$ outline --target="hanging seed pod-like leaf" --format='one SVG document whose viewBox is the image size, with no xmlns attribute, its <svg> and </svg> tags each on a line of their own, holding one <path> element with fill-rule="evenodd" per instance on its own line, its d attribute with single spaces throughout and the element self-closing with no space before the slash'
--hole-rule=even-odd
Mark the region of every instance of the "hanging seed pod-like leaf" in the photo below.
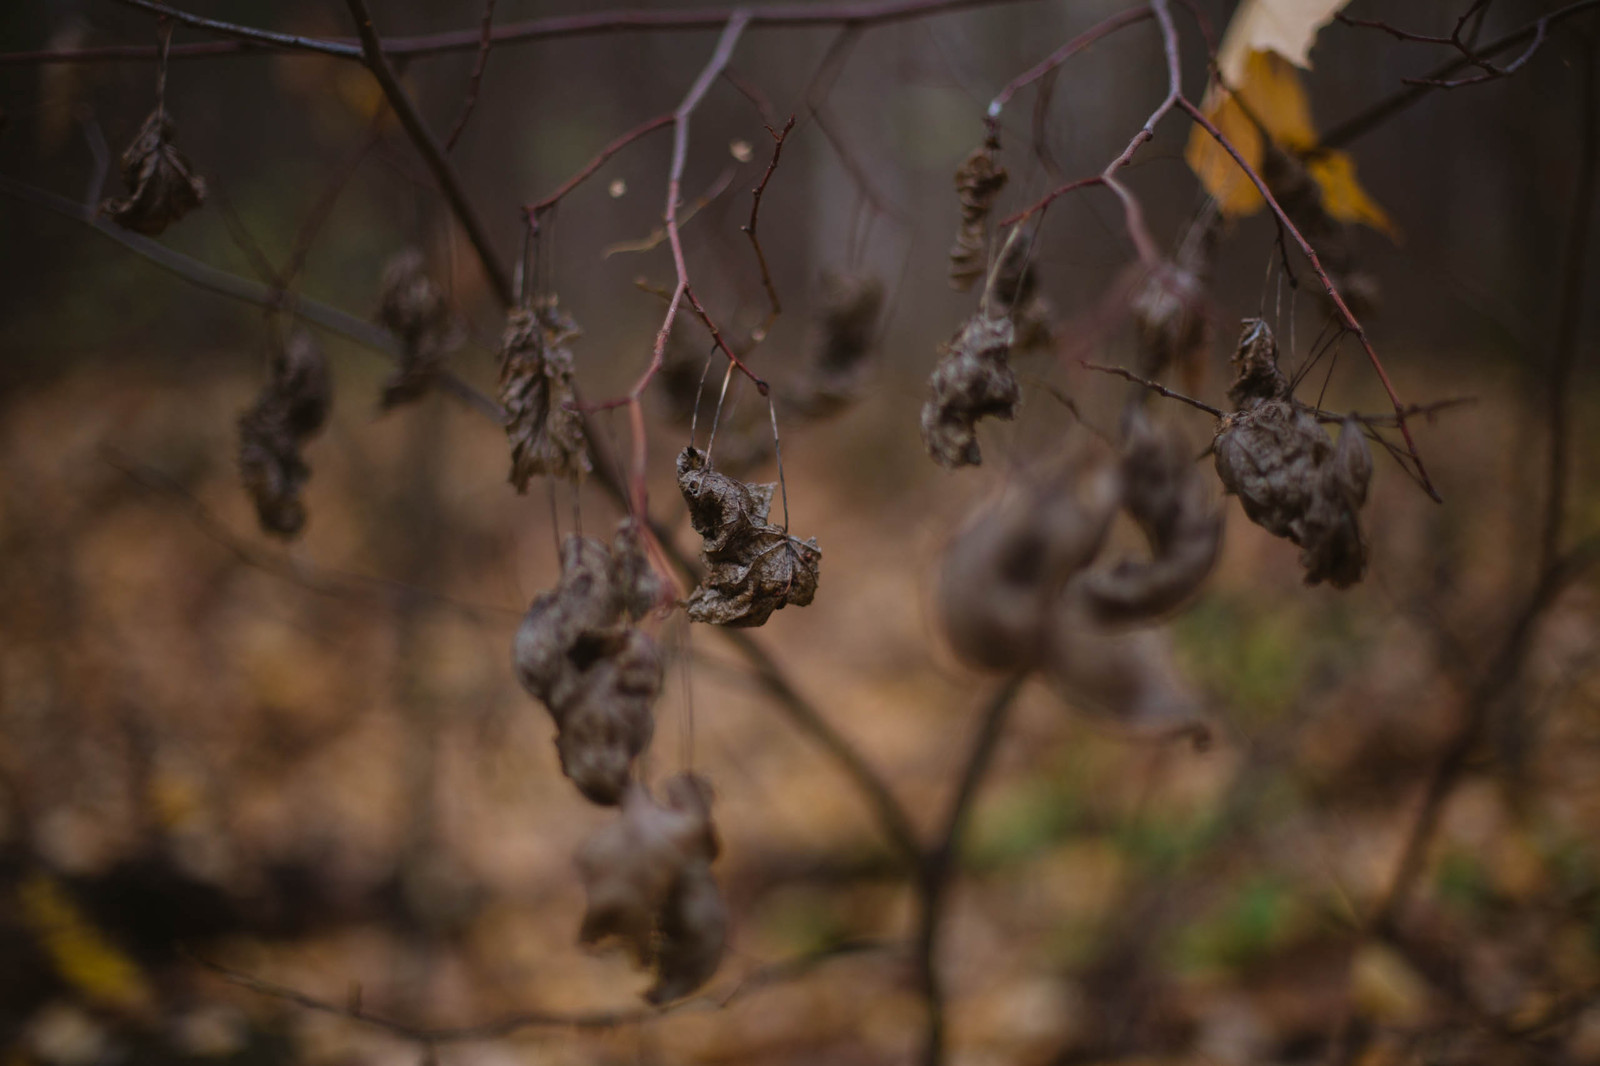
<svg viewBox="0 0 1600 1066">
<path fill-rule="evenodd" d="M 628 949 L 639 966 L 655 969 L 657 979 L 645 999 L 662 1004 L 693 992 L 713 976 L 726 946 L 728 919 L 726 907 L 709 869 L 720 848 L 710 817 L 710 785 L 694 774 L 680 774 L 666 781 L 659 805 L 640 784 L 631 785 L 622 799 L 619 817 L 587 839 L 575 858 L 588 900 L 579 941 L 590 945 L 616 938 Z"/>
<path fill-rule="evenodd" d="M 955 173 L 955 184 L 960 204 L 960 220 L 955 241 L 949 253 L 949 274 L 951 287 L 964 292 L 987 272 L 987 220 L 995 200 L 1007 181 L 1008 175 L 1005 169 L 996 165 L 994 156 L 998 146 L 989 141 L 970 154 Z"/>
<path fill-rule="evenodd" d="M 1120 486 L 1116 469 L 1099 463 L 1085 471 L 1018 488 L 976 514 L 953 539 L 944 556 L 936 600 L 942 626 L 956 654 L 970 665 L 983 669 L 1013 671 L 1036 667 L 1044 654 L 1049 615 L 1066 582 L 1098 554 L 1118 504 Z"/>
<path fill-rule="evenodd" d="M 500 399 L 507 412 L 506 430 L 512 449 L 511 481 L 519 492 L 526 492 L 530 478 L 543 474 L 576 482 L 591 469 L 580 413 L 575 408 L 572 353 L 567 343 L 580 334 L 576 326 L 550 299 L 533 310 L 515 310 L 509 317 L 502 343 L 500 375 Z"/>
<path fill-rule="evenodd" d="M 1168 613 L 1189 597 L 1212 571 L 1221 543 L 1222 515 L 1212 503 L 1206 482 L 1181 436 L 1172 427 L 1153 425 L 1141 406 L 1131 408 L 1125 423 L 1121 473 L 1123 507 L 1144 533 L 1150 552 L 1148 559 L 1125 559 L 1109 569 L 1089 572 L 1082 577 L 1084 601 L 1100 621 L 1111 624 L 1151 619 Z"/>
<path fill-rule="evenodd" d="M 331 404 L 331 387 L 325 356 L 308 333 L 297 330 L 271 360 L 268 380 L 253 406 L 239 417 L 239 461 L 242 480 L 254 501 L 262 530 L 287 538 L 300 533 L 307 515 L 299 494 L 311 471 L 299 452 L 303 444 L 321 430 Z"/>
<path fill-rule="evenodd" d="M 787 414 L 818 420 L 835 414 L 858 398 L 866 368 L 874 353 L 878 322 L 884 302 L 884 288 L 878 278 L 839 274 L 829 271 L 823 274 L 820 315 L 821 341 L 805 377 L 780 393 Z"/>
<path fill-rule="evenodd" d="M 1037 268 L 1030 258 L 1032 239 L 1008 241 L 995 277 L 994 295 L 1002 312 L 1012 320 L 1015 329 L 1013 349 L 1019 353 L 1047 349 L 1052 345 L 1055 310 L 1051 303 L 1038 289 Z"/>
<path fill-rule="evenodd" d="M 1211 274 L 1221 226 L 1221 213 L 1213 207 L 1188 230 L 1172 262 L 1165 265 L 1165 269 L 1151 274 L 1133 300 L 1131 307 L 1139 345 L 1139 373 L 1146 378 L 1160 379 L 1170 367 L 1188 368 L 1201 366 L 1210 343 L 1210 323 L 1202 305 Z"/>
<path fill-rule="evenodd" d="M 173 145 L 174 125 L 164 110 L 159 108 L 148 116 L 137 135 L 124 151 L 120 160 L 121 175 L 130 192 L 125 197 L 108 199 L 102 203 L 100 211 L 125 228 L 150 236 L 158 235 L 174 222 L 204 203 L 207 193 L 205 181 L 195 173 L 190 163 Z"/>
<path fill-rule="evenodd" d="M 1239 408 L 1219 423 L 1214 441 L 1215 466 L 1226 490 L 1238 496 L 1247 516 L 1257 525 L 1300 546 L 1306 584 L 1328 582 L 1341 589 L 1361 580 L 1368 556 L 1358 521 L 1371 473 L 1371 458 L 1358 424 L 1347 421 L 1337 448 L 1310 410 L 1292 400 L 1287 380 L 1277 366 L 1277 348 L 1264 321 L 1247 319 L 1234 365 L 1236 378 L 1229 394 Z"/>
<path fill-rule="evenodd" d="M 401 366 L 385 385 L 379 402 L 386 409 L 415 400 L 430 390 L 437 380 L 445 357 L 459 342 L 460 329 L 444 293 L 427 274 L 422 253 L 414 249 L 406 249 L 392 257 L 384 267 L 378 320 L 401 342 Z"/>
<path fill-rule="evenodd" d="M 744 483 L 710 468 L 705 454 L 688 446 L 677 459 L 678 484 L 688 507 L 692 526 L 703 538 L 701 558 L 707 572 L 685 605 L 690 620 L 739 627 L 764 625 L 773 612 L 788 605 L 805 606 L 813 601 L 819 578 L 820 550 L 814 538 L 802 541 L 767 521 L 777 485 Z"/>
<path fill-rule="evenodd" d="M 652 708 L 661 688 L 663 668 L 654 639 L 628 624 L 629 615 L 640 616 L 640 580 L 633 565 L 596 539 L 572 535 L 562 545 L 562 576 L 556 589 L 535 597 L 513 641 L 513 659 L 519 679 L 530 693 L 544 702 L 557 727 L 557 747 L 563 771 L 591 802 L 609 805 L 619 801 L 630 780 L 633 760 L 648 746 L 653 734 Z"/>
<path fill-rule="evenodd" d="M 1068 701 L 1081 710 L 1105 716 L 1119 726 L 1143 734 L 1159 736 L 1190 735 L 1198 744 L 1209 740 L 1210 731 L 1203 718 L 1203 703 L 1176 663 L 1170 633 L 1162 627 L 1125 628 L 1105 625 L 1098 617 L 1098 608 L 1083 595 L 1084 586 L 1075 581 L 1055 602 L 1047 632 L 1044 671 Z"/>
<path fill-rule="evenodd" d="M 933 460 L 948 468 L 981 464 L 981 453 L 975 431 L 976 423 L 983 417 L 1013 418 L 1020 399 L 1020 388 L 1008 360 L 1014 337 L 1013 323 L 1007 316 L 993 317 L 982 310 L 965 323 L 950 342 L 943 347 L 943 354 L 930 379 L 930 397 L 921 411 L 921 426 L 925 446 Z"/>
</svg>

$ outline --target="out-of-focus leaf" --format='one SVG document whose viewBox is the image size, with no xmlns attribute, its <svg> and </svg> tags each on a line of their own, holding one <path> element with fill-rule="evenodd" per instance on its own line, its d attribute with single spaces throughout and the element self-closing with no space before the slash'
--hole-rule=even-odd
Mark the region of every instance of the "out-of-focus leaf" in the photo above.
<svg viewBox="0 0 1600 1066">
<path fill-rule="evenodd" d="M 1246 0 L 1234 15 L 1217 56 L 1222 83 L 1210 85 L 1201 108 L 1252 168 L 1260 172 L 1263 133 L 1288 152 L 1305 152 L 1317 143 L 1306 94 L 1295 66 L 1309 68 L 1309 50 L 1317 33 L 1344 4 L 1338 0 Z M 1360 188 L 1350 156 L 1330 150 L 1306 159 L 1307 169 L 1321 190 L 1326 212 L 1338 221 L 1363 223 L 1394 237 L 1394 228 L 1384 211 Z M 1264 205 L 1258 191 L 1225 150 L 1197 125 L 1192 132 L 1185 157 L 1207 191 L 1216 198 L 1227 216 L 1251 215 Z"/>
<path fill-rule="evenodd" d="M 41 874 L 32 876 L 17 888 L 17 897 L 25 921 L 47 953 L 61 977 L 92 1003 L 130 1012 L 140 1012 L 151 1003 L 152 994 L 136 964 L 106 938 L 85 917 L 53 879 Z"/>
</svg>

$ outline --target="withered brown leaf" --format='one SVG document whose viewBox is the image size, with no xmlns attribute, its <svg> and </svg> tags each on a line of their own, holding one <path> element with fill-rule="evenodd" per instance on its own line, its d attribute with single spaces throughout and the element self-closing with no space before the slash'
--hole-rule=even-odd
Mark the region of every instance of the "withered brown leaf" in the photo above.
<svg viewBox="0 0 1600 1066">
<path fill-rule="evenodd" d="M 994 317 L 982 309 L 960 327 L 954 338 L 943 347 L 943 354 L 930 379 L 930 397 L 921 410 L 921 425 L 925 448 L 935 461 L 948 468 L 981 464 L 981 452 L 974 429 L 978 420 L 985 417 L 1012 419 L 1020 399 L 1020 388 L 1008 358 L 1014 338 L 1014 325 L 1007 316 Z"/>
<path fill-rule="evenodd" d="M 1368 551 L 1358 523 L 1373 465 L 1359 423 L 1347 420 L 1337 448 L 1312 411 L 1291 398 L 1288 381 L 1276 366 L 1277 347 L 1265 322 L 1247 319 L 1235 363 L 1236 381 L 1229 394 L 1239 408 L 1219 422 L 1213 444 L 1216 470 L 1226 489 L 1239 497 L 1246 515 L 1257 525 L 1300 546 L 1307 585 L 1327 581 L 1340 589 L 1358 582 L 1364 574 Z"/>
<path fill-rule="evenodd" d="M 1214 206 L 1188 229 L 1173 260 L 1150 274 L 1130 304 L 1138 341 L 1140 375 L 1147 378 L 1160 379 L 1170 366 L 1194 370 L 1203 365 L 1211 337 L 1210 322 L 1203 305 L 1221 229 L 1221 215 Z"/>
<path fill-rule="evenodd" d="M 530 309 L 514 310 L 509 317 L 502 342 L 500 376 L 500 399 L 507 412 L 506 430 L 512 449 L 510 480 L 520 492 L 526 492 L 530 478 L 543 474 L 576 482 L 591 469 L 580 413 L 575 409 L 572 354 L 567 342 L 580 334 L 574 322 L 560 311 L 553 297 Z"/>
<path fill-rule="evenodd" d="M 557 727 L 557 747 L 563 771 L 587 798 L 598 804 L 618 803 L 631 778 L 633 760 L 648 746 L 654 731 L 652 708 L 660 690 L 664 668 L 654 639 L 627 622 L 650 608 L 641 602 L 641 578 L 626 541 L 616 551 L 595 539 L 571 534 L 562 545 L 562 575 L 556 588 L 533 599 L 513 642 L 513 661 L 524 688 L 545 703 Z"/>
<path fill-rule="evenodd" d="M 728 922 L 726 907 L 709 869 L 720 848 L 710 817 L 711 787 L 695 774 L 679 774 L 668 780 L 663 788 L 664 802 L 658 804 L 642 785 L 632 784 L 622 798 L 619 818 L 592 834 L 575 858 L 588 900 L 579 938 L 585 945 L 616 938 L 629 950 L 638 965 L 655 969 L 658 978 L 645 997 L 654 1004 L 680 998 L 704 984 L 715 972 L 725 947 Z"/>
<path fill-rule="evenodd" d="M 264 531 L 288 538 L 300 533 L 307 517 L 299 494 L 311 471 L 299 452 L 304 442 L 321 431 L 331 404 L 331 385 L 325 356 L 308 332 L 296 331 L 273 354 L 269 368 L 269 377 L 254 405 L 240 416 L 238 460 L 242 479 L 256 506 L 259 523 Z"/>
<path fill-rule="evenodd" d="M 865 370 L 874 352 L 878 322 L 884 302 L 884 288 L 878 278 L 825 271 L 822 278 L 819 318 L 821 338 L 815 355 L 804 376 L 778 393 L 784 412 L 807 419 L 823 419 L 835 414 L 858 398 Z"/>
<path fill-rule="evenodd" d="M 949 274 L 951 286 L 960 291 L 967 291 L 975 281 L 985 275 L 987 268 L 987 220 L 995 200 L 1007 181 L 1007 171 L 995 163 L 996 145 L 987 142 L 971 153 L 956 171 L 955 184 L 959 199 L 961 216 L 955 240 L 949 254 Z"/>
<path fill-rule="evenodd" d="M 686 603 L 691 620 L 740 627 L 764 625 L 773 612 L 788 605 L 805 606 L 812 602 L 817 587 L 820 550 L 814 538 L 802 541 L 767 521 L 777 485 L 744 483 L 710 468 L 705 454 L 688 446 L 677 459 L 678 484 L 688 507 L 692 526 L 703 538 L 701 558 L 707 572 Z"/>
<path fill-rule="evenodd" d="M 968 664 L 984 669 L 1013 671 L 1037 666 L 1044 652 L 1048 617 L 1065 584 L 1098 554 L 1119 500 L 1120 482 L 1117 471 L 1108 464 L 1098 463 L 1014 487 L 994 503 L 976 512 L 946 548 L 937 591 L 937 606 L 943 628 L 955 652 Z"/>
<path fill-rule="evenodd" d="M 1141 406 L 1133 406 L 1125 419 L 1121 471 L 1123 509 L 1139 526 L 1149 545 L 1148 559 L 1125 559 L 1110 568 L 1086 573 L 1082 578 L 1084 600 L 1100 621 L 1110 624 L 1156 618 L 1176 608 L 1196 590 L 1213 569 L 1221 542 L 1222 514 L 1213 504 L 1205 481 L 1181 435 L 1170 424 L 1154 425 Z"/>
<path fill-rule="evenodd" d="M 402 356 L 399 369 L 385 384 L 380 401 L 381 406 L 386 409 L 418 399 L 433 387 L 442 368 L 445 356 L 459 343 L 461 331 L 445 294 L 426 272 L 424 257 L 419 250 L 408 248 L 396 254 L 386 263 L 381 284 L 379 322 L 399 338 Z"/>
<path fill-rule="evenodd" d="M 206 184 L 172 143 L 175 126 L 163 109 L 159 108 L 148 116 L 137 135 L 120 157 L 121 176 L 130 193 L 123 197 L 104 200 L 99 210 L 124 228 L 150 236 L 159 235 L 169 225 L 204 203 L 207 193 Z"/>
</svg>

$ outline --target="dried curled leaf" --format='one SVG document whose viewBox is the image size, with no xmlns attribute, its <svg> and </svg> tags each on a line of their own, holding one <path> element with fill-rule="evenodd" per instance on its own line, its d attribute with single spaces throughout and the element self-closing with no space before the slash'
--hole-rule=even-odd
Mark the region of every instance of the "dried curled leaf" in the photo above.
<svg viewBox="0 0 1600 1066">
<path fill-rule="evenodd" d="M 808 419 L 827 418 L 858 398 L 863 374 L 874 351 L 878 322 L 884 302 L 884 287 L 877 278 L 827 272 L 823 273 L 820 315 L 821 342 L 805 377 L 780 393 L 786 412 Z"/>
<path fill-rule="evenodd" d="M 379 322 L 399 338 L 402 353 L 401 366 L 385 385 L 379 403 L 385 409 L 415 400 L 430 390 L 438 378 L 445 356 L 459 343 L 460 330 L 445 294 L 427 274 L 423 254 L 415 249 L 405 249 L 391 258 L 385 266 L 381 286 Z"/>
<path fill-rule="evenodd" d="M 1134 298 L 1131 305 L 1139 346 L 1139 373 L 1146 378 L 1160 379 L 1169 367 L 1196 368 L 1203 365 L 1210 338 L 1209 320 L 1202 307 L 1220 234 L 1222 215 L 1213 207 L 1188 230 L 1172 262 L 1164 270 L 1152 273 Z"/>
<path fill-rule="evenodd" d="M 710 817 L 710 785 L 694 774 L 680 774 L 665 782 L 663 803 L 658 804 L 641 785 L 632 784 L 622 798 L 620 817 L 591 836 L 580 848 L 575 860 L 586 891 L 587 906 L 580 932 L 581 943 L 594 944 L 614 938 L 620 940 L 640 966 L 653 968 L 658 978 L 645 997 L 654 1004 L 680 998 L 704 984 L 714 974 L 725 948 L 728 922 L 726 907 L 709 870 L 720 848 Z"/>
<path fill-rule="evenodd" d="M 243 482 L 255 502 L 259 523 L 264 531 L 288 538 L 300 532 L 307 516 L 299 494 L 311 471 L 299 452 L 303 444 L 321 430 L 331 404 L 331 387 L 325 355 L 307 332 L 297 330 L 272 357 L 268 380 L 253 406 L 240 416 L 238 459 Z"/>
<path fill-rule="evenodd" d="M 1005 169 L 996 165 L 994 155 L 997 145 L 985 143 L 970 154 L 955 173 L 955 184 L 960 204 L 961 216 L 955 241 L 949 253 L 949 276 L 952 287 L 961 291 L 969 290 L 973 282 L 985 275 L 987 268 L 987 219 L 995 200 L 1007 181 L 1008 175 Z"/>
<path fill-rule="evenodd" d="M 930 397 L 921 411 L 921 427 L 926 450 L 935 461 L 948 468 L 981 464 L 981 454 L 974 427 L 982 417 L 1013 418 L 1020 399 L 1020 388 L 1008 360 L 1014 337 L 1014 327 L 1009 317 L 992 317 L 984 310 L 965 322 L 951 342 L 943 347 L 943 354 L 930 379 Z"/>
<path fill-rule="evenodd" d="M 1150 557 L 1142 560 L 1124 559 L 1111 568 L 1083 575 L 1083 599 L 1099 621 L 1109 624 L 1151 619 L 1166 614 L 1187 599 L 1212 571 L 1221 542 L 1222 515 L 1212 504 L 1206 484 L 1181 436 L 1169 425 L 1155 426 L 1140 407 L 1132 407 L 1125 423 L 1121 472 L 1123 508 L 1138 525 L 1149 543 Z"/>
<path fill-rule="evenodd" d="M 1002 312 L 1012 319 L 1015 334 L 1013 348 L 1019 352 L 1048 349 L 1053 341 L 1054 305 L 1038 290 L 1037 269 L 1030 257 L 1032 238 L 1006 242 L 1007 246 L 998 266 L 994 284 L 994 294 Z"/>
<path fill-rule="evenodd" d="M 627 623 L 649 609 L 645 580 L 633 555 L 637 543 L 619 536 L 616 550 L 593 538 L 572 535 L 562 544 L 562 575 L 558 587 L 535 598 L 519 627 L 513 643 L 513 661 L 524 688 L 544 702 L 557 727 L 557 747 L 563 771 L 592 803 L 618 803 L 630 780 L 633 760 L 648 746 L 653 734 L 652 708 L 661 688 L 663 668 L 655 640 Z"/>
<path fill-rule="evenodd" d="M 526 492 L 531 477 L 545 475 L 576 481 L 591 469 L 581 417 L 575 406 L 572 354 L 566 343 L 580 334 L 574 322 L 560 311 L 552 297 L 533 310 L 521 309 L 511 312 L 502 341 L 500 376 L 500 399 L 507 412 L 506 430 L 512 449 L 510 480 L 520 492 Z"/>
<path fill-rule="evenodd" d="M 707 572 L 686 603 L 691 620 L 740 627 L 764 625 L 773 612 L 791 604 L 804 607 L 812 602 L 817 587 L 820 551 L 814 538 L 802 541 L 767 521 L 776 484 L 747 484 L 710 468 L 705 455 L 691 446 L 684 449 L 677 459 L 678 484 L 688 506 L 692 526 L 703 538 L 701 558 Z"/>
<path fill-rule="evenodd" d="M 173 145 L 174 125 L 165 111 L 159 108 L 148 116 L 137 135 L 120 157 L 121 176 L 130 193 L 124 197 L 108 199 L 101 204 L 100 211 L 125 228 L 150 236 L 159 235 L 169 225 L 204 203 L 207 193 L 205 180 L 195 173 L 190 163 Z"/>
<path fill-rule="evenodd" d="M 1190 735 L 1198 744 L 1209 740 L 1210 731 L 1203 718 L 1203 703 L 1177 665 L 1170 633 L 1164 628 L 1122 628 L 1105 625 L 1097 616 L 1097 608 L 1084 594 L 1085 586 L 1076 581 L 1055 603 L 1048 627 L 1044 670 L 1069 702 L 1080 709 L 1105 716 L 1121 726 L 1139 733 L 1161 736 Z"/>
<path fill-rule="evenodd" d="M 1258 320 L 1248 320 L 1235 363 L 1237 378 L 1229 394 L 1240 408 L 1219 422 L 1214 442 L 1216 471 L 1228 492 L 1238 495 L 1247 516 L 1257 525 L 1300 546 L 1307 585 L 1327 581 L 1341 589 L 1361 580 L 1368 552 L 1359 526 L 1359 510 L 1364 503 L 1372 468 L 1370 453 L 1357 423 L 1347 420 L 1337 448 L 1311 411 L 1291 399 L 1287 381 L 1276 367 L 1276 346 L 1266 325 Z"/>
<path fill-rule="evenodd" d="M 1120 486 L 1116 469 L 1097 463 L 1090 468 L 1017 488 L 973 516 L 946 549 L 937 592 L 937 606 L 942 626 L 958 656 L 971 665 L 984 669 L 1014 671 L 1036 667 L 1044 653 L 1048 618 L 1066 582 L 1098 554 L 1119 500 Z"/>
</svg>

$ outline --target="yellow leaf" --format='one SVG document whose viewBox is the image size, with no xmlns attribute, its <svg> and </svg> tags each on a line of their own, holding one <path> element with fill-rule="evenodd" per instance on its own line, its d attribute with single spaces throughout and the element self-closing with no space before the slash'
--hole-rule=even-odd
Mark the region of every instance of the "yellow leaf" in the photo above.
<svg viewBox="0 0 1600 1066">
<path fill-rule="evenodd" d="M 1392 222 L 1383 210 L 1361 187 L 1356 179 L 1353 160 L 1344 152 L 1330 151 L 1315 155 L 1306 161 L 1307 170 L 1322 192 L 1324 209 L 1333 217 L 1341 221 L 1365 224 L 1386 234 L 1392 239 L 1398 239 L 1398 234 Z"/>
<path fill-rule="evenodd" d="M 1218 52 L 1218 66 L 1225 83 L 1236 87 L 1244 82 L 1244 69 L 1252 52 L 1272 52 L 1301 68 L 1309 68 L 1309 52 L 1317 34 L 1349 0 L 1243 0 L 1231 19 Z"/>
<path fill-rule="evenodd" d="M 153 997 L 137 965 L 101 934 L 64 893 L 57 881 L 39 873 L 25 880 L 16 890 L 24 919 L 52 961 L 60 976 L 91 1002 L 135 1013 L 148 1007 Z"/>
<path fill-rule="evenodd" d="M 1231 92 L 1213 83 L 1201 108 L 1258 175 L 1262 159 L 1262 130 L 1279 146 L 1291 152 L 1305 152 L 1317 143 L 1308 101 L 1298 73 L 1287 59 L 1273 52 L 1252 50 L 1235 67 L 1240 72 Z M 1307 172 L 1321 189 L 1325 209 L 1335 220 L 1364 223 L 1394 237 L 1397 231 L 1384 211 L 1358 184 L 1353 160 L 1343 152 L 1326 150 L 1306 159 Z M 1209 194 L 1217 199 L 1225 216 L 1238 217 L 1253 214 L 1265 205 L 1254 185 L 1229 154 L 1198 125 L 1191 132 L 1185 158 Z"/>
</svg>

